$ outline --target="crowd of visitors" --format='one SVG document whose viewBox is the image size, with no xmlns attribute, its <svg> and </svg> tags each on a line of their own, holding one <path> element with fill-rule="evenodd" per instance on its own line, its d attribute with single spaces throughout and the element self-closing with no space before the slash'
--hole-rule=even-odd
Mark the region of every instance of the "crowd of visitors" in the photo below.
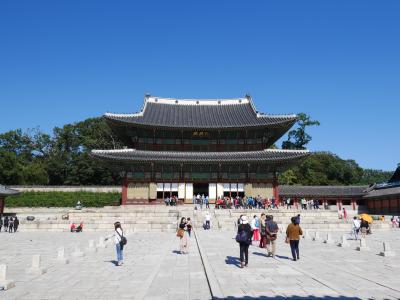
<svg viewBox="0 0 400 300">
<path fill-rule="evenodd" d="M 277 223 L 273 219 L 272 215 L 266 215 L 263 213 L 260 217 L 254 216 L 251 222 L 249 222 L 247 216 L 241 215 L 238 221 L 236 240 L 239 244 L 240 256 L 240 267 L 243 268 L 248 266 L 249 259 L 248 250 L 250 245 L 255 241 L 259 241 L 259 248 L 266 248 L 268 256 L 275 257 L 276 249 L 276 242 L 279 230 Z M 299 245 L 300 237 L 303 233 L 300 224 L 300 215 L 291 218 L 291 224 L 289 224 L 286 230 L 286 235 L 285 242 L 289 244 L 292 252 L 293 261 L 296 261 L 300 259 L 299 250 Z"/>
<path fill-rule="evenodd" d="M 164 200 L 165 205 L 168 206 L 176 206 L 178 202 L 178 200 L 176 196 L 172 196 L 172 197 L 167 196 Z"/>
<path fill-rule="evenodd" d="M 5 231 L 3 232 L 13 233 L 17 232 L 19 225 L 19 220 L 17 216 L 14 217 L 10 216 L 11 217 L 5 216 L 4 219 L 1 215 L 0 217 L 0 233 L 3 229 Z"/>
<path fill-rule="evenodd" d="M 220 196 L 216 199 L 215 204 L 215 209 L 276 209 L 283 208 L 292 209 L 295 204 L 291 198 L 286 198 L 281 201 L 277 201 L 274 197 L 270 198 L 264 198 L 259 195 L 255 197 L 251 196 L 242 196 L 230 197 L 226 196 L 224 197 Z M 320 209 L 320 201 L 312 199 L 307 200 L 303 197 L 298 204 L 300 209 L 307 210 Z M 206 209 L 210 208 L 210 200 L 208 196 L 203 194 L 203 195 L 198 194 L 193 196 L 193 203 L 197 208 L 202 209 L 204 205 Z M 170 198 L 167 197 L 165 200 L 166 206 Z"/>
</svg>

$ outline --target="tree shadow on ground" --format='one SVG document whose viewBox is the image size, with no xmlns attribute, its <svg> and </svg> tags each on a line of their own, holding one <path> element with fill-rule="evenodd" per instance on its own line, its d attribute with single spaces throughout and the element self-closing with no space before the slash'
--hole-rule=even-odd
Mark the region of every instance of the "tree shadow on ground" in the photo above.
<svg viewBox="0 0 400 300">
<path fill-rule="evenodd" d="M 277 296 L 273 297 L 261 296 L 254 297 L 250 296 L 236 297 L 232 296 L 228 296 L 223 298 L 218 297 L 214 297 L 211 299 L 216 300 L 223 300 L 221 299 L 230 300 L 257 300 L 265 300 L 269 299 L 280 300 L 286 299 L 291 300 L 303 300 L 307 299 L 316 300 L 358 300 L 362 299 L 357 297 L 337 296 L 338 297 L 332 296 L 314 296 L 310 295 L 308 296 Z"/>
<path fill-rule="evenodd" d="M 240 259 L 236 257 L 228 256 L 227 256 L 225 260 L 225 263 L 230 265 L 234 265 L 238 267 L 240 267 Z"/>
</svg>

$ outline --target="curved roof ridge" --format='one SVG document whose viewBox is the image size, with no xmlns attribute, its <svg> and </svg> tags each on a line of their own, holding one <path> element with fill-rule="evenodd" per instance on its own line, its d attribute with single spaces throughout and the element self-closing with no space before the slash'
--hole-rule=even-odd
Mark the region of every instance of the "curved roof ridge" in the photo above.
<svg viewBox="0 0 400 300">
<path fill-rule="evenodd" d="M 250 102 L 248 98 L 212 98 L 208 99 L 194 98 L 169 98 L 153 96 L 148 96 L 150 97 L 145 97 L 145 102 L 162 104 L 181 105 L 232 105 L 247 104 Z"/>
</svg>

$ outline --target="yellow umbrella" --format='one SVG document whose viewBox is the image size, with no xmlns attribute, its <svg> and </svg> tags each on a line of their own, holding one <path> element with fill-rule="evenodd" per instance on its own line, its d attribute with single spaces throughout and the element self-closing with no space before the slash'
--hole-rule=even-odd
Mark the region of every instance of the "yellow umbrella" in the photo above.
<svg viewBox="0 0 400 300">
<path fill-rule="evenodd" d="M 372 217 L 368 214 L 362 214 L 358 216 L 360 217 L 360 218 L 368 222 L 368 223 L 372 223 L 373 221 Z"/>
</svg>

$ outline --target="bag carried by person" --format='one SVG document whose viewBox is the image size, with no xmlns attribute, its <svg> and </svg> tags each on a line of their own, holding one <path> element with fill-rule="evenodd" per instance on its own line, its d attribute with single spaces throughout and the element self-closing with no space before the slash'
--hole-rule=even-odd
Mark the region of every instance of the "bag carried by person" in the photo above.
<svg viewBox="0 0 400 300">
<path fill-rule="evenodd" d="M 268 239 L 271 241 L 275 241 L 277 238 L 277 234 L 276 233 L 272 233 L 268 235 Z"/>
<path fill-rule="evenodd" d="M 180 229 L 182 228 L 178 229 L 176 236 L 177 234 L 177 237 L 183 238 L 184 234 L 184 229 Z"/>
<path fill-rule="evenodd" d="M 247 243 L 249 242 L 249 238 L 247 232 L 244 230 L 240 231 L 239 231 L 236 236 L 236 241 L 239 243 Z"/>
<path fill-rule="evenodd" d="M 119 235 L 121 239 L 120 243 L 123 247 L 124 246 L 127 244 L 127 240 L 125 236 L 123 234 L 121 235 L 116 229 L 117 234 Z"/>
</svg>

